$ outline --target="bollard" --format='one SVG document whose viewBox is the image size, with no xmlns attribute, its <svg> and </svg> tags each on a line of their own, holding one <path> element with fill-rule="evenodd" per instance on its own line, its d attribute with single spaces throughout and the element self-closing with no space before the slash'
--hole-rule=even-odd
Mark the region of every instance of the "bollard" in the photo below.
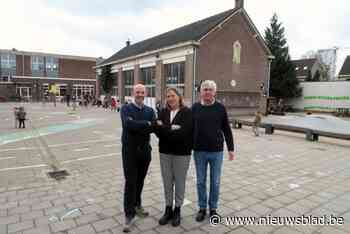
<svg viewBox="0 0 350 234">
<path fill-rule="evenodd" d="M 318 141 L 318 135 L 316 134 L 311 130 L 307 130 L 306 133 L 306 140 L 311 141 Z"/>
<path fill-rule="evenodd" d="M 267 124 L 265 127 L 265 134 L 266 134 L 270 135 L 274 133 L 274 128 L 271 124 Z"/>
<path fill-rule="evenodd" d="M 234 123 L 234 128 L 238 129 L 242 128 L 242 125 L 239 121 L 235 120 Z"/>
</svg>

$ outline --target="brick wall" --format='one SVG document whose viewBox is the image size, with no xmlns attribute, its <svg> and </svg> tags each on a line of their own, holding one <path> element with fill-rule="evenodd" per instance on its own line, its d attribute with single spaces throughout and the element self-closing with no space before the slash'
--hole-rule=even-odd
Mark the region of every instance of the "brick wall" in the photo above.
<svg viewBox="0 0 350 234">
<path fill-rule="evenodd" d="M 258 107 L 259 101 L 260 86 L 263 81 L 267 87 L 268 61 L 267 56 L 262 47 L 254 36 L 255 33 L 251 30 L 247 22 L 243 16 L 239 14 L 234 16 L 229 20 L 220 28 L 210 34 L 202 40 L 198 50 L 198 71 L 197 80 L 207 80 L 205 79 L 216 80 L 220 98 L 229 105 L 241 107 Z M 233 43 L 238 40 L 241 45 L 241 59 L 240 64 L 233 63 Z M 235 80 L 237 85 L 233 88 L 230 84 L 231 80 Z M 229 100 L 233 98 L 238 99 L 235 101 Z"/>
<path fill-rule="evenodd" d="M 92 79 L 96 79 L 96 74 L 94 68 L 93 70 L 93 66 L 96 66 L 96 62 L 92 61 L 73 60 L 69 59 L 59 59 L 59 77 L 66 78 L 71 78 Z"/>
</svg>

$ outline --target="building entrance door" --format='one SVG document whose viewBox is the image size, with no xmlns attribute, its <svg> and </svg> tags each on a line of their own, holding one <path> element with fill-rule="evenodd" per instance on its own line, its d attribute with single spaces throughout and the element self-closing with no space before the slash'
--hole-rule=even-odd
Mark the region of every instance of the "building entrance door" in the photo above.
<svg viewBox="0 0 350 234">
<path fill-rule="evenodd" d="M 17 87 L 16 90 L 17 95 L 21 97 L 21 100 L 27 101 L 31 101 L 30 100 L 32 96 L 32 88 L 30 87 Z"/>
</svg>

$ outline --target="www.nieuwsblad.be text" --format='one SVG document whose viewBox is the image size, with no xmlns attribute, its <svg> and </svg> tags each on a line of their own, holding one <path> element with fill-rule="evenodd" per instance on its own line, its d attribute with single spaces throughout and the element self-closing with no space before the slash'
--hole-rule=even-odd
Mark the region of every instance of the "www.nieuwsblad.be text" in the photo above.
<svg viewBox="0 0 350 234">
<path fill-rule="evenodd" d="M 288 217 L 272 216 L 270 215 L 261 217 L 241 216 L 228 216 L 224 217 L 216 215 L 210 217 L 210 223 L 213 227 L 219 224 L 230 225 L 273 225 L 278 226 L 291 225 L 289 226 L 296 225 L 322 225 L 327 226 L 344 225 L 344 218 L 331 215 L 316 216 L 310 215 L 305 215 L 294 217 Z"/>
</svg>

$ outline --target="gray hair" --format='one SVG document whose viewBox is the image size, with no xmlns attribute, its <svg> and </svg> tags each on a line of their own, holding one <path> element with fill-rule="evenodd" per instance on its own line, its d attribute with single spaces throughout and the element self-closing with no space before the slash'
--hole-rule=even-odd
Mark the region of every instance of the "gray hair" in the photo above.
<svg viewBox="0 0 350 234">
<path fill-rule="evenodd" d="M 210 80 L 206 80 L 202 82 L 201 85 L 200 90 L 204 89 L 205 88 L 210 88 L 214 90 L 215 93 L 217 89 L 217 86 L 215 82 L 216 81 Z"/>
</svg>

